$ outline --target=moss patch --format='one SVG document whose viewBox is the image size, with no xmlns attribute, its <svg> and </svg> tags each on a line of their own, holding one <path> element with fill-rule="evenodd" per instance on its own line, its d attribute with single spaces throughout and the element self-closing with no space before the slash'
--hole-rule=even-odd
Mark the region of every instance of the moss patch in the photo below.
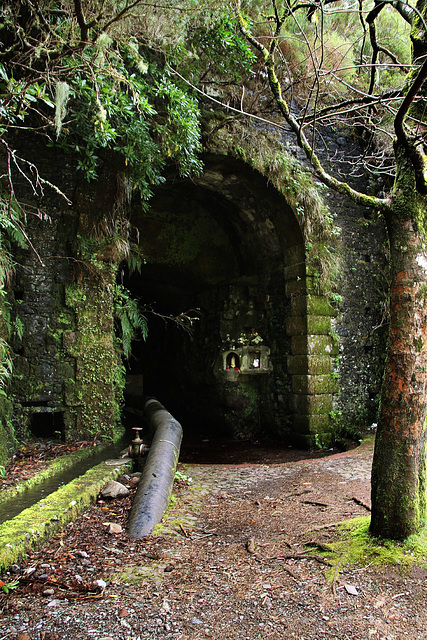
<svg viewBox="0 0 427 640">
<path fill-rule="evenodd" d="M 88 439 L 95 437 L 112 440 L 121 434 L 120 419 L 120 410 L 121 390 L 117 390 L 117 367 L 121 361 L 114 339 L 113 306 L 113 291 L 116 269 L 107 264 L 103 278 L 98 274 L 98 278 L 88 276 L 78 284 L 68 287 L 66 291 L 66 304 L 75 311 L 77 323 L 77 331 L 71 333 L 66 340 L 69 354 L 76 358 L 76 380 L 67 386 L 66 401 L 71 410 L 76 413 L 76 425 L 73 433 L 67 434 L 75 438 Z"/>
<path fill-rule="evenodd" d="M 94 467 L 78 478 L 74 480 L 23 512 L 11 520 L 0 525 L 0 571 L 4 571 L 28 552 L 66 524 L 74 519 L 92 503 L 106 482 L 117 477 L 122 473 L 131 469 L 132 463 L 118 467 L 108 467 L 104 462 Z"/>
<path fill-rule="evenodd" d="M 326 573 L 327 577 L 332 581 L 342 567 L 351 566 L 365 566 L 370 565 L 376 567 L 387 565 L 393 565 L 407 571 L 415 564 L 420 565 L 427 568 L 427 525 L 419 533 L 409 537 L 403 542 L 397 542 L 390 540 L 381 540 L 370 535 L 369 532 L 370 516 L 362 516 L 342 523 L 338 528 L 339 539 L 328 545 L 330 552 L 325 554 L 333 565 Z"/>
<path fill-rule="evenodd" d="M 6 396 L 0 392 L 0 478 L 1 474 L 8 462 L 11 454 L 15 448 L 16 442 L 11 422 L 12 408 L 12 403 Z"/>
</svg>

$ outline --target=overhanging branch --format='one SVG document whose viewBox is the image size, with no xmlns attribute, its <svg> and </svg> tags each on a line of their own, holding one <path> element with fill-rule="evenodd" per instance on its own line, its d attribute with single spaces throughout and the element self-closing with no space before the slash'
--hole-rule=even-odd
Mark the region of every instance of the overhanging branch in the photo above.
<svg viewBox="0 0 427 640">
<path fill-rule="evenodd" d="M 361 205 L 387 212 L 390 208 L 390 200 L 367 195 L 354 189 L 346 182 L 338 180 L 325 170 L 319 158 L 310 144 L 298 121 L 293 115 L 290 110 L 289 104 L 283 96 L 281 86 L 276 74 L 274 59 L 269 50 L 260 42 L 256 39 L 249 29 L 247 22 L 241 12 L 240 5 L 240 0 L 236 0 L 236 7 L 237 15 L 241 31 L 244 36 L 253 47 L 259 51 L 262 56 L 267 73 L 270 87 L 276 103 L 282 115 L 297 139 L 298 144 L 302 149 L 307 157 L 319 178 L 327 185 L 339 193 L 349 196 L 353 201 Z"/>
</svg>

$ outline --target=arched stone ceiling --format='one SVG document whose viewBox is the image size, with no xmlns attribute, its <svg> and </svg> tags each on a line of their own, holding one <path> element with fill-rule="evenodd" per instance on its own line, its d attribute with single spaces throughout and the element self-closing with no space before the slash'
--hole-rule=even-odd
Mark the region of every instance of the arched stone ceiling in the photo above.
<svg viewBox="0 0 427 640">
<path fill-rule="evenodd" d="M 147 277 L 169 282 L 173 286 L 175 280 L 180 287 L 184 278 L 187 287 L 193 290 L 245 278 L 268 276 L 275 271 L 283 268 L 287 248 L 302 243 L 302 236 L 294 213 L 282 195 L 259 173 L 243 162 L 227 156 L 209 154 L 204 157 L 204 171 L 202 175 L 191 179 L 184 179 L 172 174 L 168 175 L 165 184 L 156 189 L 148 212 L 143 212 L 138 206 L 134 207 L 132 219 L 134 225 L 140 230 L 141 246 L 148 262 L 144 269 Z"/>
</svg>

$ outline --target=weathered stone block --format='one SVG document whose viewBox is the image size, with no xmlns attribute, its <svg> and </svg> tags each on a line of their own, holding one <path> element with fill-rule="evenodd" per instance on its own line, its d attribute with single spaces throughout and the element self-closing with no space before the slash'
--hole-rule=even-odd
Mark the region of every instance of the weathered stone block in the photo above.
<svg viewBox="0 0 427 640">
<path fill-rule="evenodd" d="M 291 336 L 308 334 L 311 335 L 328 335 L 331 330 L 331 324 L 330 317 L 326 316 L 318 316 L 310 315 L 308 316 L 297 316 L 291 317 L 286 320 L 286 328 L 287 334 Z"/>
<path fill-rule="evenodd" d="M 331 337 L 326 335 L 310 335 L 306 336 L 293 336 L 291 339 L 291 351 L 292 355 L 301 355 L 305 354 L 314 355 L 335 355 L 337 352 L 337 347 L 333 345 Z"/>
<path fill-rule="evenodd" d="M 291 301 L 291 316 L 302 316 L 307 315 L 307 306 L 308 296 L 303 293 L 300 295 L 296 295 L 292 296 Z"/>
<path fill-rule="evenodd" d="M 315 375 L 328 374 L 332 372 L 332 362 L 329 355 L 297 355 L 295 356 L 288 356 L 287 360 L 289 373 L 297 375 L 310 374 Z"/>
<path fill-rule="evenodd" d="M 331 322 L 330 317 L 326 316 L 308 315 L 307 318 L 307 333 L 310 335 L 329 335 L 331 330 Z"/>
<path fill-rule="evenodd" d="M 286 319 L 286 331 L 287 335 L 294 336 L 305 336 L 307 333 L 307 320 L 306 316 L 297 316 L 291 317 Z"/>
<path fill-rule="evenodd" d="M 292 279 L 285 282 L 285 293 L 287 297 L 289 297 L 300 294 L 306 294 L 306 288 L 305 279 L 302 278 L 297 280 Z"/>
<path fill-rule="evenodd" d="M 285 266 L 284 272 L 285 280 L 295 280 L 305 278 L 306 273 L 305 268 L 305 262 L 299 262 L 286 267 Z"/>
<path fill-rule="evenodd" d="M 318 278 L 308 277 L 297 279 L 295 280 L 291 279 L 285 282 L 285 292 L 287 296 L 291 296 L 304 293 L 309 293 L 318 294 L 319 286 Z"/>
<path fill-rule="evenodd" d="M 336 316 L 336 312 L 325 296 L 308 295 L 310 296 L 294 296 L 291 300 L 291 311 L 292 315 L 302 315 L 306 314 L 308 315 L 329 316 L 333 317 Z"/>
<path fill-rule="evenodd" d="M 326 375 L 294 375 L 292 378 L 292 388 L 295 394 L 321 394 L 338 393 L 339 389 L 338 380 L 331 374 Z"/>
<path fill-rule="evenodd" d="M 333 398 L 332 394 L 321 394 L 317 395 L 299 394 L 293 394 L 290 399 L 291 408 L 293 412 L 299 414 L 316 415 L 328 413 L 333 410 Z"/>
<path fill-rule="evenodd" d="M 300 414 L 295 414 L 293 418 L 293 431 L 301 433 L 316 433 L 331 430 L 333 425 L 329 413 L 316 415 Z"/>
<path fill-rule="evenodd" d="M 286 265 L 290 265 L 294 264 L 298 262 L 303 262 L 305 259 L 305 250 L 304 245 L 300 244 L 287 249 L 285 255 Z"/>
</svg>

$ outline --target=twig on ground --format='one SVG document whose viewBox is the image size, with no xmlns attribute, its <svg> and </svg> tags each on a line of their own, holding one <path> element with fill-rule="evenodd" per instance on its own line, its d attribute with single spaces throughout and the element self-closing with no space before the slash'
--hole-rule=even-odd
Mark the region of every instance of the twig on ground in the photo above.
<svg viewBox="0 0 427 640">
<path fill-rule="evenodd" d="M 371 512 L 371 507 L 368 505 L 363 501 L 353 496 L 349 499 L 352 501 L 366 509 L 367 511 Z"/>
<path fill-rule="evenodd" d="M 311 560 L 315 560 L 320 563 L 328 566 L 332 566 L 332 563 L 331 563 L 320 556 L 313 554 L 287 554 L 285 555 L 266 558 L 266 560 L 285 560 L 292 559 L 299 560 L 306 559 Z"/>
<path fill-rule="evenodd" d="M 332 585 L 331 586 L 333 595 L 335 598 L 337 594 L 336 591 L 336 585 L 339 568 L 341 564 L 341 562 L 338 562 L 335 568 L 334 573 Z"/>
<path fill-rule="evenodd" d="M 342 520 L 331 523 L 320 525 L 305 532 L 303 532 L 303 536 L 305 534 L 309 534 L 314 532 L 329 528 L 333 528 L 342 524 Z"/>
</svg>

